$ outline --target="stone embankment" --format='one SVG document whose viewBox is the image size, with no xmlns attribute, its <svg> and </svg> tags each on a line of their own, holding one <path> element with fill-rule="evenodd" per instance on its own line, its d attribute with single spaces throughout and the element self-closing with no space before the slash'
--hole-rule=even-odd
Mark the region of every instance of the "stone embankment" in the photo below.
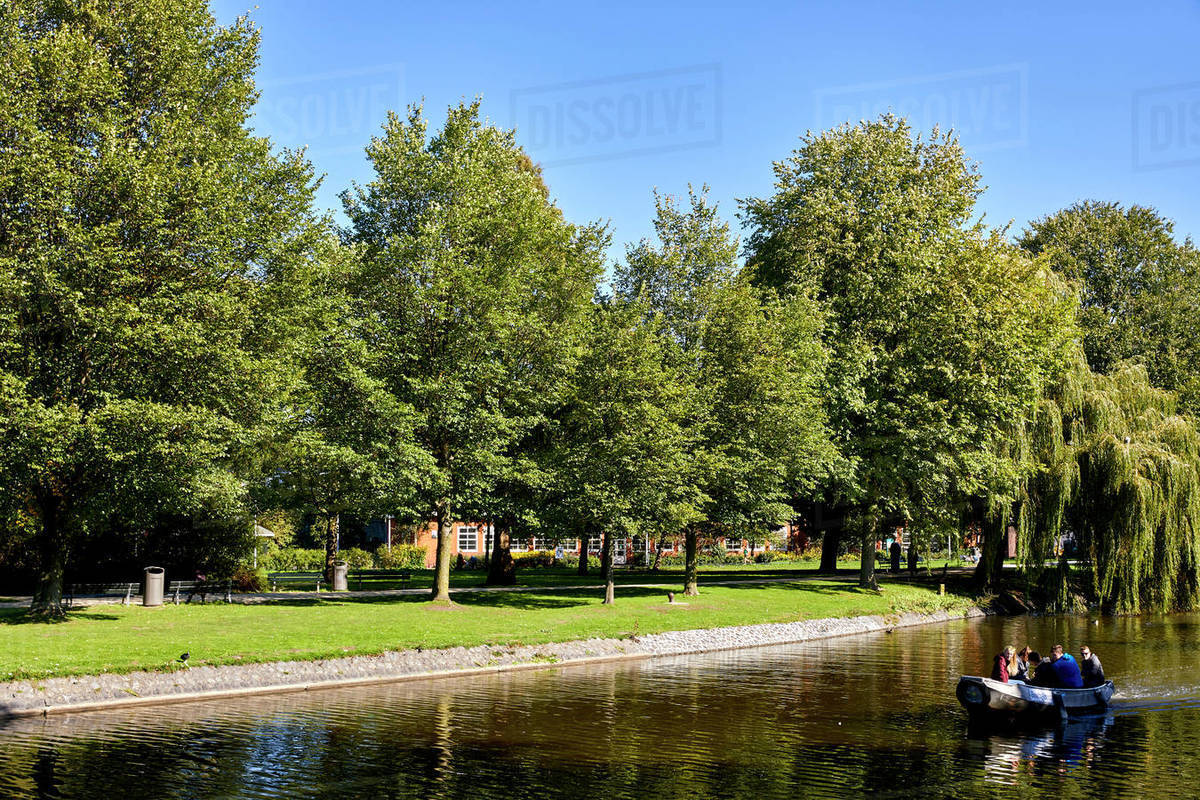
<svg viewBox="0 0 1200 800">
<path fill-rule="evenodd" d="M 964 615 L 945 612 L 810 620 L 784 623 L 679 631 L 616 639 L 593 639 L 540 645 L 463 647 L 434 650 L 406 650 L 366 656 L 211 667 L 181 667 L 173 671 L 98 675 L 0 683 L 0 718 L 93 710 L 127 705 L 177 702 L 244 695 L 299 691 L 405 680 L 453 677 L 484 672 L 591 663 L 601 661 L 699 653 L 766 645 L 791 643 L 983 616 L 985 611 L 973 608 Z"/>
</svg>

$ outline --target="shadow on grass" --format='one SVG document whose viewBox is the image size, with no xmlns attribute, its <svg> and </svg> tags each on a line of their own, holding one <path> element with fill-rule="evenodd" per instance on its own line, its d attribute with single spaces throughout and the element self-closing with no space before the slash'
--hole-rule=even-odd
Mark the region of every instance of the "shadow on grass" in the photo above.
<svg viewBox="0 0 1200 800">
<path fill-rule="evenodd" d="M 498 592 L 462 592 L 452 595 L 454 605 L 484 608 L 544 609 L 566 608 L 594 604 L 603 597 L 603 591 L 595 588 L 560 588 L 552 592 L 538 593 L 538 586 L 522 590 Z M 854 581 L 825 580 L 767 584 L 736 584 L 708 587 L 709 591 L 716 590 L 735 590 L 739 592 L 768 590 L 793 592 L 798 595 L 797 602 L 803 603 L 803 596 L 814 597 L 818 596 L 873 595 L 873 591 L 859 588 Z M 360 597 L 351 593 L 343 595 L 332 595 L 318 599 L 272 600 L 271 605 L 311 606 L 321 604 L 384 605 L 402 603 L 425 605 L 429 599 L 427 595 L 396 595 Z M 623 586 L 617 584 L 617 601 L 646 598 L 666 600 L 667 588 Z M 683 599 L 680 591 L 675 589 L 676 600 Z M 705 596 L 705 586 L 701 584 L 701 597 Z"/>
<path fill-rule="evenodd" d="M 56 625 L 74 620 L 115 621 L 119 619 L 117 615 L 99 612 L 89 609 L 82 609 L 68 610 L 64 616 L 56 617 L 47 617 L 31 614 L 28 609 L 2 609 L 0 613 L 0 625 Z"/>
<path fill-rule="evenodd" d="M 499 592 L 463 592 L 452 595 L 453 605 L 483 608 L 541 609 L 560 609 L 595 604 L 603 597 L 603 591 L 593 588 L 569 588 L 557 590 L 552 593 L 538 593 L 538 586 L 527 589 Z M 377 606 L 403 604 L 422 606 L 429 604 L 429 596 L 425 594 L 416 595 L 356 596 L 352 593 L 340 595 L 330 595 L 319 598 L 304 598 L 273 600 L 263 605 L 306 607 L 337 604 Z M 618 587 L 618 600 L 640 597 L 651 597 L 666 600 L 666 590 L 655 588 Z"/>
</svg>

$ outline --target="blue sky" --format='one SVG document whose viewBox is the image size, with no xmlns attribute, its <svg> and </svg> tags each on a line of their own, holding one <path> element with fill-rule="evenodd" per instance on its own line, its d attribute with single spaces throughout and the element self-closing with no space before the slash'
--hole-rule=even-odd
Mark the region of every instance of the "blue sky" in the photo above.
<svg viewBox="0 0 1200 800">
<path fill-rule="evenodd" d="M 729 219 L 736 213 L 736 199 L 771 192 L 771 161 L 787 156 L 803 132 L 894 108 L 924 129 L 935 123 L 960 129 L 968 154 L 979 162 L 988 189 L 978 206 L 994 226 L 1014 221 L 1015 228 L 1077 200 L 1091 198 L 1152 205 L 1176 222 L 1179 236 L 1200 234 L 1200 209 L 1194 201 L 1200 173 L 1200 1 L 1145 4 L 1048 4 L 872 3 L 610 3 L 592 6 L 561 4 L 333 2 L 326 0 L 259 0 L 251 15 L 263 31 L 259 130 L 288 147 L 305 145 L 326 181 L 319 200 L 334 209 L 340 189 L 371 177 L 362 148 L 381 125 L 386 109 L 422 99 L 435 121 L 448 105 L 479 94 L 491 121 L 512 128 L 543 167 L 552 193 L 571 220 L 610 220 L 618 256 L 624 243 L 651 234 L 652 188 L 678 195 L 691 183 L 707 183 Z M 223 23 L 250 9 L 246 0 L 215 0 L 213 11 Z"/>
</svg>

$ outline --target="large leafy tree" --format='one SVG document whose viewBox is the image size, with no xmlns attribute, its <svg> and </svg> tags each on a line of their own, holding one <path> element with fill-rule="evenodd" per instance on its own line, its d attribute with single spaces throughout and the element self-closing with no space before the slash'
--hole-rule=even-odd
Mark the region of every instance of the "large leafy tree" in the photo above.
<svg viewBox="0 0 1200 800">
<path fill-rule="evenodd" d="M 1132 360 L 1144 364 L 1153 385 L 1181 393 L 1185 411 L 1200 412 L 1200 254 L 1189 239 L 1176 241 L 1172 222 L 1151 208 L 1135 205 L 1126 208 L 1112 202 L 1084 201 L 1034 222 L 1019 240 L 1022 247 L 1035 254 L 1045 254 L 1053 268 L 1079 288 L 1080 296 L 1079 322 L 1086 356 L 1091 369 L 1105 374 Z"/>
<path fill-rule="evenodd" d="M 663 352 L 675 346 L 640 309 L 606 301 L 594 307 L 563 405 L 557 410 L 551 430 L 553 443 L 545 452 L 552 477 L 550 498 L 563 518 L 571 520 L 581 530 L 585 544 L 590 536 L 602 535 L 601 564 L 606 586 L 605 603 L 613 603 L 613 537 L 647 530 L 668 518 L 681 522 L 694 512 L 686 467 L 691 443 L 684 424 L 689 414 L 691 386 L 678 375 L 678 361 Z M 580 557 L 586 560 L 586 545 Z"/>
<path fill-rule="evenodd" d="M 1094 373 L 1079 352 L 1074 363 L 1050 386 L 1027 430 L 1018 439 L 1037 467 L 1022 484 L 1017 498 L 1022 561 L 1046 606 L 1070 611 L 1070 567 L 1061 544 L 1063 535 L 1073 535 L 1088 577 L 1083 586 L 1089 597 L 1115 613 L 1136 613 L 1148 608 L 1161 611 L 1195 607 L 1200 600 L 1200 437 L 1193 419 L 1178 415 L 1176 395 L 1151 386 L 1144 366 L 1126 364 L 1108 375 Z"/>
<path fill-rule="evenodd" d="M 905 121 L 886 114 L 880 119 L 807 136 L 789 159 L 775 164 L 776 190 L 771 197 L 747 201 L 744 214 L 754 229 L 748 244 L 748 268 L 762 284 L 815 295 L 824 310 L 823 338 L 830 355 L 824 384 L 825 406 L 836 440 L 852 467 L 825 490 L 849 506 L 862 538 L 861 584 L 873 585 L 875 543 L 884 522 L 937 517 L 962 498 L 980 495 L 1004 468 L 997 448 L 1013 419 L 1024 419 L 1040 396 L 1056 346 L 1070 313 L 1046 270 L 1017 258 L 998 236 L 970 220 L 979 191 L 979 174 L 950 135 L 915 139 Z"/>
<path fill-rule="evenodd" d="M 326 580 L 331 581 L 339 544 L 340 515 L 350 513 L 362 518 L 389 513 L 411 516 L 415 511 L 417 488 L 425 483 L 429 469 L 428 454 L 414 443 L 414 410 L 400 402 L 376 376 L 378 355 L 368 347 L 359 316 L 345 289 L 348 281 L 354 280 L 354 268 L 336 243 L 327 243 L 321 268 L 311 285 L 315 291 L 302 308 L 307 316 L 292 343 L 296 373 L 273 428 L 274 457 L 265 464 L 271 470 L 266 482 L 273 503 L 315 512 L 324 529 Z"/>
<path fill-rule="evenodd" d="M 258 34 L 246 20 L 218 27 L 201 0 L 52 3 L 18 0 L 0 5 L 0 414 L 4 450 L 0 457 L 6 499 L 34 521 L 39 568 L 34 611 L 56 613 L 72 543 L 110 524 L 133 530 L 162 514 L 234 514 L 243 509 L 245 454 L 281 383 L 274 355 L 286 331 L 278 312 L 288 295 L 274 290 L 302 276 L 317 231 L 310 210 L 313 176 L 299 154 L 273 155 L 269 142 L 252 134 L 246 123 L 256 96 L 252 76 L 258 57 Z"/>
<path fill-rule="evenodd" d="M 799 493 L 811 491 L 816 478 L 838 461 L 828 439 L 817 391 L 824 354 L 818 338 L 818 312 L 806 294 L 799 292 L 781 300 L 773 290 L 758 290 L 740 277 L 737 262 L 738 242 L 703 193 L 690 192 L 686 209 L 670 197 L 656 196 L 656 243 L 646 240 L 628 248 L 626 262 L 618 267 L 615 284 L 619 295 L 646 308 L 672 342 L 680 376 L 693 390 L 687 426 L 691 447 L 684 469 L 695 494 L 685 529 L 685 593 L 697 593 L 696 560 L 699 542 L 705 537 L 748 534 L 788 520 L 791 500 Z"/>
<path fill-rule="evenodd" d="M 578 317 L 589 304 L 602 267 L 603 229 L 571 225 L 549 198 L 540 175 L 509 133 L 482 123 L 477 102 L 451 108 L 441 129 L 430 137 L 422 110 L 413 107 L 405 118 L 394 114 L 367 150 L 376 178 L 342 196 L 350 223 L 345 237 L 361 260 L 361 278 L 353 293 L 361 301 L 366 342 L 377 355 L 373 374 L 399 402 L 414 409 L 416 441 L 434 463 L 426 501 L 439 523 L 434 599 L 448 601 L 451 521 L 458 509 L 477 512 L 502 479 L 513 477 L 511 449 L 541 418 L 553 397 Z"/>
</svg>

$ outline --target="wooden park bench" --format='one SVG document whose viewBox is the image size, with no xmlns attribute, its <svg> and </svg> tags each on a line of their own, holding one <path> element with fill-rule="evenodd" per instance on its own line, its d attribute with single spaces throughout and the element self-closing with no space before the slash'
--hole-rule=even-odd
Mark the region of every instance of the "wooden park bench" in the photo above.
<svg viewBox="0 0 1200 800">
<path fill-rule="evenodd" d="M 142 585 L 138 582 L 118 582 L 114 583 L 100 583 L 78 584 L 69 585 L 66 598 L 66 603 L 69 607 L 73 605 L 76 597 L 122 597 L 122 605 L 131 605 L 133 597 L 140 594 Z"/>
<path fill-rule="evenodd" d="M 268 578 L 270 590 L 274 592 L 286 587 L 311 587 L 313 591 L 320 591 L 321 584 L 325 581 L 322 572 L 310 571 L 294 571 L 292 572 L 279 572 L 269 573 Z"/>
<path fill-rule="evenodd" d="M 186 594 L 187 598 L 185 602 L 190 603 L 194 597 L 199 596 L 202 603 L 206 603 L 208 594 L 222 596 L 227 603 L 232 603 L 232 580 L 177 580 L 169 582 L 168 593 L 172 594 L 175 605 L 179 604 L 181 594 Z"/>
<path fill-rule="evenodd" d="M 408 583 L 412 578 L 411 572 L 385 569 L 355 569 L 350 572 L 348 579 L 355 581 L 355 590 L 362 590 L 364 578 L 369 582 L 383 580 L 387 581 L 398 580 L 407 588 Z"/>
</svg>

